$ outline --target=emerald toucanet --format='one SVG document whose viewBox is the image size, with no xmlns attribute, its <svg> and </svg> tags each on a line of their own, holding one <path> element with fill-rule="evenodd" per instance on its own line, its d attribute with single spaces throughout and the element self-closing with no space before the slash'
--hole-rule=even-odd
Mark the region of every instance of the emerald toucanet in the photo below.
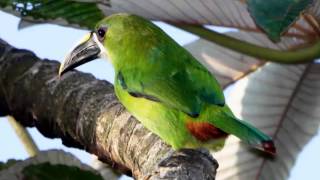
<svg viewBox="0 0 320 180">
<path fill-rule="evenodd" d="M 116 14 L 108 17 L 99 22 L 96 27 L 66 58 L 62 64 L 59 72 L 60 76 L 66 72 L 80 65 L 100 57 L 107 56 L 115 70 L 115 91 L 118 98 L 127 109 L 131 113 L 147 128 L 161 138 L 175 149 L 205 147 L 215 151 L 222 148 L 226 138 L 229 134 L 233 134 L 245 142 L 269 153 L 275 154 L 275 147 L 271 138 L 249 124 L 236 118 L 226 104 L 222 90 L 217 81 L 190 53 L 178 44 L 163 31 L 151 22 L 139 16 L 126 14 Z"/>
</svg>

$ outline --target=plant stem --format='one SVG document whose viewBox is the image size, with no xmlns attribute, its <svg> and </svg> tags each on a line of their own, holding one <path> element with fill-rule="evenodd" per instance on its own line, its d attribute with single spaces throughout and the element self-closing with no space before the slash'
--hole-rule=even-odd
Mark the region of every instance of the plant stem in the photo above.
<svg viewBox="0 0 320 180">
<path fill-rule="evenodd" d="M 23 144 L 27 152 L 30 156 L 31 157 L 36 155 L 39 151 L 39 150 L 29 133 L 24 127 L 11 116 L 8 116 L 8 120 L 11 125 L 15 131 L 20 140 Z"/>
<path fill-rule="evenodd" d="M 277 50 L 260 46 L 250 43 L 243 41 L 237 39 L 208 29 L 201 26 L 189 25 L 182 24 L 176 25 L 178 24 L 172 24 L 175 26 L 182 29 L 197 35 L 202 38 L 217 44 L 235 51 L 241 53 L 260 59 L 280 63 L 292 64 L 299 63 L 303 63 L 307 62 L 312 61 L 320 57 L 320 41 L 319 41 L 312 45 L 298 50 L 287 50 L 285 51 Z"/>
</svg>

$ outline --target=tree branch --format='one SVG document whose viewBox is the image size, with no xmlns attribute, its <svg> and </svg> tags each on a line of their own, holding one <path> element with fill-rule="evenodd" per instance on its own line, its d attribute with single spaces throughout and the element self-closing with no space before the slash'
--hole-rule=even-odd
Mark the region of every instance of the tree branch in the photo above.
<svg viewBox="0 0 320 180">
<path fill-rule="evenodd" d="M 12 115 L 24 126 L 34 126 L 45 136 L 51 138 L 61 138 L 63 143 L 68 146 L 80 148 L 96 155 L 104 162 L 108 163 L 123 173 L 132 174 L 137 179 L 214 179 L 218 164 L 207 151 L 195 150 L 183 150 L 175 152 L 156 136 L 147 130 L 133 117 L 128 113 L 115 97 L 112 85 L 108 82 L 95 79 L 92 75 L 74 71 L 65 75 L 61 80 L 57 75 L 59 63 L 55 61 L 40 60 L 31 51 L 15 49 L 0 39 L 0 116 Z"/>
</svg>

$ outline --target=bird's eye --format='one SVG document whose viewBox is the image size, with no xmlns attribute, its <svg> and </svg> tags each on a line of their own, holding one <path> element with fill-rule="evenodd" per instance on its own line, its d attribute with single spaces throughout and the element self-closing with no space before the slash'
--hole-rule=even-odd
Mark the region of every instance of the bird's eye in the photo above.
<svg viewBox="0 0 320 180">
<path fill-rule="evenodd" d="M 106 32 L 104 28 L 99 28 L 97 31 L 97 33 L 99 37 L 99 38 L 103 39 L 105 35 Z"/>
</svg>

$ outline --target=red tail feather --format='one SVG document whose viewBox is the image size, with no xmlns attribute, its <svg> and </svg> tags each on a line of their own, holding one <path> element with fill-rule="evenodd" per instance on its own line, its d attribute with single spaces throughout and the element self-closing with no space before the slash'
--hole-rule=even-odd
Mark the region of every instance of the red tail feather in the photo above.
<svg viewBox="0 0 320 180">
<path fill-rule="evenodd" d="M 217 128 L 211 124 L 206 122 L 194 122 L 190 121 L 188 122 L 187 122 L 186 126 L 190 133 L 197 139 L 204 142 L 207 141 L 214 139 L 224 138 L 227 137 L 228 134 Z"/>
<path fill-rule="evenodd" d="M 264 150 L 265 151 L 271 154 L 275 155 L 276 153 L 276 149 L 274 144 L 272 140 L 268 140 L 270 141 L 264 141 L 262 142 L 262 146 Z"/>
</svg>

